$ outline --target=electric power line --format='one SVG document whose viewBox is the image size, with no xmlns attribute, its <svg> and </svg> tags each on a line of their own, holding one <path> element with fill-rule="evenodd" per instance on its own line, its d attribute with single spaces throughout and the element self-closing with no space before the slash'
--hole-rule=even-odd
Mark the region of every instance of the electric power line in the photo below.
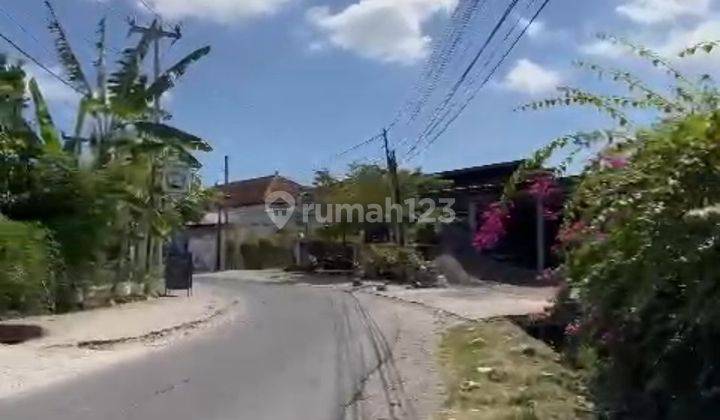
<svg viewBox="0 0 720 420">
<path fill-rule="evenodd" d="M 414 121 L 420 113 L 431 96 L 436 89 L 442 76 L 446 71 L 448 65 L 452 60 L 462 42 L 462 38 L 466 34 L 471 22 L 477 11 L 485 7 L 487 0 L 467 0 L 458 4 L 455 11 L 451 17 L 448 27 L 441 40 L 436 46 L 424 69 L 416 87 L 417 92 L 422 91 L 418 99 L 414 101 L 408 101 L 406 107 L 411 109 L 409 121 Z M 400 119 L 403 109 L 398 114 L 394 122 Z M 427 85 L 421 90 L 423 82 Z"/>
<path fill-rule="evenodd" d="M 452 112 L 454 106 L 450 102 L 444 103 L 437 107 L 435 113 L 432 117 L 431 121 L 425 128 L 419 138 L 416 147 L 426 138 L 432 134 Z M 471 92 L 473 86 L 484 70 L 488 67 L 500 50 L 502 45 L 507 41 L 520 24 L 522 17 L 518 16 L 513 25 L 508 30 L 499 45 L 495 47 L 483 64 L 481 68 L 474 78 L 470 79 L 465 90 L 466 93 Z M 525 7 L 527 11 L 539 0 L 530 0 Z M 509 15 L 504 16 L 506 19 Z M 452 93 L 457 94 L 457 91 Z"/>
<path fill-rule="evenodd" d="M 376 135 L 371 137 L 339 153 L 335 154 L 332 158 L 338 158 L 343 156 L 347 154 L 364 146 L 372 143 L 381 139 L 381 135 L 379 134 Z"/>
<path fill-rule="evenodd" d="M 154 15 L 158 15 L 157 11 L 151 6 L 149 4 L 146 0 L 139 0 L 142 5 L 147 9 Z"/>
<path fill-rule="evenodd" d="M 469 75 L 500 29 L 517 5 L 520 0 L 512 0 L 509 4 L 500 18 L 490 33 L 463 72 L 440 104 L 436 108 L 434 115 L 426 126 L 424 133 L 427 133 L 428 128 L 432 127 L 439 115 L 448 105 L 452 100 Z"/>
<path fill-rule="evenodd" d="M 78 89 L 70 83 L 54 72 L 41 62 L 33 56 L 23 49 L 17 44 L 9 38 L 2 33 L 0 33 L 0 37 L 24 56 L 30 60 L 39 67 L 45 71 L 53 77 L 62 83 L 78 93 L 84 97 L 85 93 Z"/>
<path fill-rule="evenodd" d="M 0 11 L 4 16 L 18 27 L 19 27 L 21 31 L 27 35 L 35 42 L 43 48 L 45 52 L 53 56 L 54 52 L 50 51 L 43 43 L 16 18 L 12 15 L 6 10 L 0 7 Z"/>
<path fill-rule="evenodd" d="M 151 14 L 165 22 L 174 26 L 179 26 L 183 25 L 182 20 L 174 20 L 168 19 L 164 17 L 158 12 L 156 8 L 149 4 L 147 0 L 139 0 L 142 6 L 144 6 Z"/>
<path fill-rule="evenodd" d="M 449 127 L 462 113 L 477 94 L 487 83 L 494 75 L 507 58 L 517 45 L 524 35 L 540 14 L 546 7 L 549 4 L 550 0 L 543 0 L 543 3 L 529 21 L 524 25 L 523 29 L 514 40 L 513 42 L 483 81 L 464 102 L 458 111 L 448 120 L 440 131 L 436 133 L 426 146 L 426 148 L 433 144 Z M 416 156 L 421 152 L 417 152 L 411 156 L 410 155 L 412 151 L 409 151 L 405 160 L 407 162 Z"/>
<path fill-rule="evenodd" d="M 479 0 L 468 0 L 457 6 L 443 40 L 437 44 L 436 51 L 430 57 L 417 86 L 415 88 L 418 92 L 422 91 L 420 98 L 414 103 L 409 100 L 406 106 L 413 106 L 410 118 L 414 119 L 437 85 L 437 81 L 445 70 L 447 64 L 452 58 L 475 12 L 479 7 Z M 457 90 L 480 56 L 502 24 L 519 0 L 512 0 L 502 19 L 496 26 L 482 48 L 453 89 Z M 381 138 L 378 134 L 335 155 L 331 159 L 336 159 Z M 401 108 L 391 123 L 387 127 L 388 131 L 399 123 L 404 110 Z M 422 86 L 422 80 L 430 82 L 435 86 L 428 85 L 424 90 Z M 446 95 L 446 101 L 450 101 L 455 92 Z M 440 112 L 439 106 L 436 110 L 436 114 Z M 486 0 L 482 0 L 482 5 L 486 4 Z M 410 141 L 406 138 L 404 144 Z"/>
<path fill-rule="evenodd" d="M 342 157 L 352 152 L 372 143 L 381 139 L 381 133 L 371 137 L 344 150 L 333 155 L 326 159 L 325 161 L 331 161 Z"/>
</svg>

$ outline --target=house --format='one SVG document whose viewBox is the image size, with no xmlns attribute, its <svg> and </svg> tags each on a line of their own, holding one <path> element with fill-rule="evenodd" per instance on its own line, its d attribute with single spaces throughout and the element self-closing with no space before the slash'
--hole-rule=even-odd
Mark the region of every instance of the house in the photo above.
<svg viewBox="0 0 720 420">
<path fill-rule="evenodd" d="M 497 201 L 501 197 L 504 186 L 514 172 L 519 168 L 523 160 L 512 161 L 440 172 L 435 174 L 438 178 L 452 182 L 451 186 L 440 193 L 456 200 L 453 209 L 456 214 L 456 221 L 464 224 L 469 232 L 475 232 L 480 222 L 480 216 L 490 203 Z"/>
<path fill-rule="evenodd" d="M 224 253 L 218 253 L 219 242 L 222 250 L 230 244 L 236 246 L 247 241 L 255 241 L 259 239 L 273 239 L 281 231 L 270 216 L 288 216 L 289 220 L 282 230 L 284 235 L 296 235 L 301 229 L 301 220 L 288 214 L 292 203 L 271 199 L 279 193 L 285 193 L 299 204 L 301 192 L 306 189 L 301 185 L 276 173 L 272 175 L 233 182 L 216 187 L 224 196 L 222 208 L 208 213 L 199 223 L 188 226 L 189 238 L 189 249 L 193 254 L 195 271 L 211 271 L 219 267 L 227 267 L 223 258 Z M 219 214 L 222 222 L 221 228 L 218 227 Z"/>
<path fill-rule="evenodd" d="M 305 201 L 313 199 L 313 190 L 275 173 L 274 175 L 232 182 L 216 188 L 224 195 L 223 208 L 209 212 L 200 223 L 189 226 L 189 249 L 192 253 L 196 271 L 211 271 L 217 268 L 249 268 L 247 261 L 238 262 L 229 255 L 238 255 L 237 246 L 263 239 L 282 240 L 285 248 L 297 253 L 294 258 L 300 258 L 296 246 L 300 238 L 310 238 L 310 233 L 323 226 L 312 219 L 307 223 L 303 222 L 302 211 L 290 211 L 293 203 L 298 209 Z M 454 222 L 436 226 L 443 252 L 453 254 L 459 259 L 476 260 L 477 254 L 472 245 L 474 234 L 482 222 L 483 214 L 490 204 L 500 199 L 507 182 L 524 161 L 518 160 L 446 171 L 432 174 L 438 178 L 450 181 L 449 186 L 433 193 L 430 198 L 453 198 Z M 527 193 L 520 193 L 515 200 L 506 234 L 497 247 L 488 253 L 492 258 L 533 270 L 553 264 L 551 249 L 560 221 L 539 219 L 535 199 Z M 387 240 L 387 225 L 383 224 L 370 230 L 371 236 Z M 288 222 L 280 229 L 272 220 L 284 219 Z M 566 180 L 561 180 L 562 191 L 568 191 L 570 183 Z M 278 198 L 278 193 L 291 198 L 292 204 Z M 217 222 L 220 213 L 222 223 L 219 229 Z"/>
<path fill-rule="evenodd" d="M 446 251 L 456 255 L 460 259 L 477 257 L 472 245 L 474 234 L 483 221 L 483 214 L 489 205 L 499 200 L 502 196 L 504 188 L 512 175 L 525 161 L 518 160 L 441 172 L 434 174 L 438 177 L 453 182 L 450 187 L 437 193 L 439 197 L 455 199 L 454 210 L 456 214 L 455 222 L 440 229 L 441 240 Z M 560 224 L 559 220 L 538 219 L 538 210 L 536 200 L 526 192 L 520 192 L 515 199 L 511 211 L 506 234 L 495 249 L 488 254 L 497 260 L 510 262 L 516 265 L 532 269 L 553 265 L 551 249 Z M 559 185 L 563 198 L 571 187 L 572 179 L 560 179 Z"/>
</svg>

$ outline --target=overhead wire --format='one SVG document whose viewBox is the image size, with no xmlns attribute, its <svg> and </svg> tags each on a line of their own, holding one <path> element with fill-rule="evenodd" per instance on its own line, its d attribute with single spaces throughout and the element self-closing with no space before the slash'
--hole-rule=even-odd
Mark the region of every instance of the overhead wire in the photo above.
<svg viewBox="0 0 720 420">
<path fill-rule="evenodd" d="M 425 89 L 423 89 L 419 99 L 412 105 L 408 105 L 412 107 L 410 114 L 409 121 L 414 121 L 421 112 L 423 108 L 436 89 L 442 76 L 447 69 L 448 65 L 457 51 L 475 13 L 486 5 L 487 0 L 468 0 L 459 4 L 451 19 L 445 34 L 432 54 L 424 71 L 424 76 L 421 77 L 418 84 L 426 83 Z"/>
<path fill-rule="evenodd" d="M 417 99 L 411 95 L 405 103 L 398 111 L 395 117 L 385 128 L 390 131 L 399 123 L 404 113 L 410 110 L 410 120 L 414 119 L 428 100 L 438 83 L 448 63 L 453 57 L 460 43 L 475 12 L 487 2 L 487 0 L 461 0 L 452 15 L 444 35 L 436 45 L 414 89 Z M 327 160 L 336 159 L 375 141 L 379 140 L 380 136 L 376 135 L 337 154 Z M 410 138 L 403 138 L 403 143 L 409 142 Z"/>
<path fill-rule="evenodd" d="M 504 44 L 516 30 L 523 18 L 522 15 L 519 14 L 513 25 L 507 30 L 505 35 L 498 45 L 493 50 L 478 71 L 475 76 L 470 78 L 466 84 L 465 92 L 471 92 L 472 88 L 479 78 L 483 71 L 489 67 L 493 59 L 498 53 Z M 427 125 L 425 129 L 420 136 L 419 141 L 431 135 L 434 130 L 444 121 L 451 112 L 454 105 L 451 101 L 445 104 L 441 104 L 442 109 L 439 113 L 437 109 L 433 117 L 432 123 Z M 526 10 L 529 10 L 538 0 L 529 0 L 526 6 Z M 504 17 L 506 18 L 510 15 L 506 15 Z M 457 94 L 456 90 L 453 94 Z M 475 64 L 478 63 L 476 59 Z"/>
<path fill-rule="evenodd" d="M 24 56 L 53 77 L 68 87 L 75 91 L 81 95 L 85 95 L 86 94 L 74 86 L 69 82 L 60 76 L 49 68 L 39 60 L 25 50 L 16 43 L 11 39 L 2 33 L 0 33 L 0 37 L 4 40 L 10 45 Z"/>
<path fill-rule="evenodd" d="M 426 148 L 435 143 L 439 138 L 462 113 L 476 96 L 479 91 L 483 88 L 494 75 L 514 49 L 533 23 L 537 20 L 538 17 L 545 8 L 549 4 L 550 0 L 542 0 L 543 2 L 533 16 L 523 25 L 523 29 L 514 39 L 512 43 L 499 60 L 483 80 L 480 85 L 476 87 L 469 97 L 463 103 L 459 109 L 450 118 L 444 125 L 440 131 L 435 134 L 425 147 Z M 407 162 L 416 156 L 421 152 L 417 152 L 412 156 L 410 150 L 403 161 Z"/>
<path fill-rule="evenodd" d="M 54 56 L 55 53 L 48 48 L 42 41 L 30 31 L 16 18 L 6 10 L 0 6 L 0 13 L 6 17 L 10 21 L 14 24 L 25 34 L 29 37 L 43 49 L 47 53 L 51 56 Z"/>
<path fill-rule="evenodd" d="M 159 13 L 151 6 L 149 4 L 146 0 L 139 0 L 140 4 L 142 5 L 149 11 L 154 15 L 159 15 Z"/>
<path fill-rule="evenodd" d="M 460 88 L 472 71 L 482 55 L 493 40 L 507 19 L 518 4 L 519 0 L 511 0 L 502 15 L 476 53 L 473 58 L 451 88 L 443 100 L 436 108 L 431 120 L 427 123 L 426 128 L 423 132 L 423 136 L 427 133 L 428 129 L 432 128 L 440 113 L 445 109 L 455 96 Z"/>
</svg>

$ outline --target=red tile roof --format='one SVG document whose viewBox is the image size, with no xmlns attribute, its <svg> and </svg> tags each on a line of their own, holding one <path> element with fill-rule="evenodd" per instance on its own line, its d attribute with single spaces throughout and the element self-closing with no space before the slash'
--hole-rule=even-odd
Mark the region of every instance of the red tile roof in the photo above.
<svg viewBox="0 0 720 420">
<path fill-rule="evenodd" d="M 267 176 L 232 182 L 226 185 L 219 186 L 218 189 L 226 194 L 225 206 L 231 208 L 255 205 L 265 203 L 265 197 L 270 193 L 276 191 L 284 191 L 296 196 L 300 191 L 303 186 L 291 180 L 278 175 Z"/>
</svg>

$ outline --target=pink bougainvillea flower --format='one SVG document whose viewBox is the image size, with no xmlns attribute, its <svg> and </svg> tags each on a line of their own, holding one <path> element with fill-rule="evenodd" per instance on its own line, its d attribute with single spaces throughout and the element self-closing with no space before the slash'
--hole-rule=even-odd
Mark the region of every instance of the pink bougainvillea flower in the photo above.
<svg viewBox="0 0 720 420">
<path fill-rule="evenodd" d="M 528 189 L 529 194 L 538 200 L 540 200 L 543 206 L 543 215 L 546 220 L 557 220 L 560 214 L 560 210 L 562 206 L 562 191 L 554 177 L 548 174 L 543 174 L 533 178 Z"/>
<path fill-rule="evenodd" d="M 561 244 L 567 244 L 575 242 L 580 239 L 586 228 L 586 224 L 582 221 L 577 221 L 568 226 L 565 226 L 559 231 L 557 236 L 558 240 Z"/>
<path fill-rule="evenodd" d="M 566 336 L 575 336 L 579 335 L 581 330 L 581 326 L 580 322 L 576 320 L 570 323 L 565 327 L 565 331 L 564 331 Z"/>
<path fill-rule="evenodd" d="M 541 175 L 534 178 L 528 190 L 531 195 L 537 199 L 545 200 L 554 197 L 559 191 L 558 185 L 553 177 L 549 175 Z"/>
<path fill-rule="evenodd" d="M 619 155 L 606 155 L 601 157 L 601 163 L 605 166 L 612 169 L 620 169 L 626 167 L 629 163 L 629 158 L 625 156 Z"/>
<path fill-rule="evenodd" d="M 509 212 L 507 206 L 498 202 L 490 205 L 487 210 L 482 213 L 482 224 L 476 233 L 473 242 L 474 247 L 479 251 L 485 251 L 494 248 L 506 234 L 506 224 L 509 218 Z"/>
</svg>

